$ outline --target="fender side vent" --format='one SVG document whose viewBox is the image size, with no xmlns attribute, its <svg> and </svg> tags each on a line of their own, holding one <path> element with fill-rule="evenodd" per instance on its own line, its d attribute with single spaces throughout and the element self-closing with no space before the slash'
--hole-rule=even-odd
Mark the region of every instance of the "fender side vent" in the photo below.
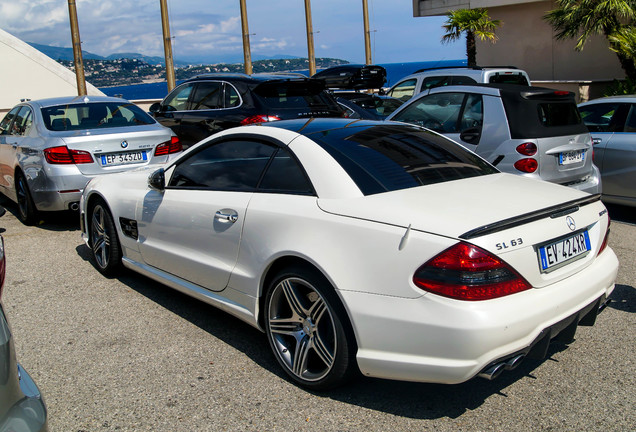
<svg viewBox="0 0 636 432">
<path fill-rule="evenodd" d="M 138 239 L 138 234 L 137 221 L 121 217 L 119 219 L 121 228 L 124 235 L 128 237 L 132 238 L 136 240 Z"/>
</svg>

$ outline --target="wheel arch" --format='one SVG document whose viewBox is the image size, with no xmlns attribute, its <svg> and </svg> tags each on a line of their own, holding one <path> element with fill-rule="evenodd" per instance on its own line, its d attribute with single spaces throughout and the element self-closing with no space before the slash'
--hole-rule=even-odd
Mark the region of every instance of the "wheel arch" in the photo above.
<svg viewBox="0 0 636 432">
<path fill-rule="evenodd" d="M 265 300 L 268 287 L 275 277 L 283 270 L 291 267 L 295 267 L 309 271 L 324 279 L 327 284 L 328 288 L 332 290 L 339 302 L 337 306 L 346 315 L 342 318 L 345 322 L 346 329 L 350 334 L 357 350 L 358 344 L 350 313 L 341 297 L 339 292 L 332 280 L 327 276 L 325 272 L 316 265 L 307 259 L 302 257 L 291 255 L 287 255 L 279 257 L 271 263 L 264 274 L 261 284 L 258 301 L 258 312 L 257 321 L 260 328 L 265 330 Z"/>
</svg>

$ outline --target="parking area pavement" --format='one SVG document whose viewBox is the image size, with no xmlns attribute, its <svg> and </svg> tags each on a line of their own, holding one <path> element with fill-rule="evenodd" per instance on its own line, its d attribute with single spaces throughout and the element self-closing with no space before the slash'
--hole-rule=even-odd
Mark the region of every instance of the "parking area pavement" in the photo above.
<svg viewBox="0 0 636 432">
<path fill-rule="evenodd" d="M 288 382 L 271 354 L 264 334 L 227 314 L 132 272 L 109 280 L 96 271 L 89 260 L 89 250 L 81 241 L 76 213 L 48 215 L 43 224 L 27 228 L 15 218 L 15 206 L 7 201 L 0 201 L 9 211 L 0 219 L 7 256 L 7 277 L 3 301 L 15 338 L 18 359 L 38 383 L 48 405 L 50 430 L 67 432 L 96 431 L 460 431 L 594 430 L 615 431 L 634 430 L 636 423 L 635 325 L 636 303 L 636 209 L 609 206 L 612 221 L 610 244 L 619 257 L 620 267 L 612 304 L 599 316 L 594 327 L 579 327 L 573 344 L 552 346 L 548 358 L 541 362 L 529 362 L 491 382 L 481 379 L 451 386 L 361 378 L 347 386 L 328 393 L 310 393 Z"/>
</svg>

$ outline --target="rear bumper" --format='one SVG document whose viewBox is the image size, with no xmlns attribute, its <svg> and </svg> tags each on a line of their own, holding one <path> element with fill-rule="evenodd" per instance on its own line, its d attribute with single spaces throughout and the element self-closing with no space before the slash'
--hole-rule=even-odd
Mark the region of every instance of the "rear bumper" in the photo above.
<svg viewBox="0 0 636 432">
<path fill-rule="evenodd" d="M 7 414 L 0 424 L 0 430 L 7 431 L 44 432 L 48 430 L 47 421 L 47 409 L 36 384 L 27 372 L 18 364 L 19 382 L 21 391 L 25 396 L 8 410 Z"/>
<path fill-rule="evenodd" d="M 566 186 L 585 192 L 592 194 L 600 194 L 602 190 L 601 178 L 599 169 L 593 165 L 593 173 L 585 178 L 574 181 L 567 183 L 562 183 L 562 185 Z"/>
<path fill-rule="evenodd" d="M 619 262 L 610 247 L 585 270 L 553 285 L 483 302 L 464 302 L 427 294 L 417 299 L 394 298 L 355 292 L 341 292 L 353 318 L 358 345 L 357 361 L 360 369 L 365 375 L 392 379 L 453 384 L 467 381 L 492 366 L 520 353 L 529 354 L 541 343 L 546 343 L 559 334 L 563 337 L 574 333 L 577 324 L 584 324 L 587 316 L 599 302 L 612 293 Z"/>
</svg>

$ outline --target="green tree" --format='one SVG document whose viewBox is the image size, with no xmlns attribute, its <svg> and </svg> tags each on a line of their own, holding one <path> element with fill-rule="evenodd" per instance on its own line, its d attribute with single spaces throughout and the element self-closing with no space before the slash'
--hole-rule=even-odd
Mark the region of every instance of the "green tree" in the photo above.
<svg viewBox="0 0 636 432">
<path fill-rule="evenodd" d="M 501 20 L 492 20 L 488 15 L 486 8 L 478 8 L 474 9 L 461 9 L 447 12 L 447 20 L 442 27 L 446 30 L 446 34 L 442 36 L 442 43 L 448 43 L 459 40 L 464 32 L 466 37 L 466 53 L 469 67 L 476 66 L 476 37 L 483 41 L 488 41 L 495 43 L 497 39 L 495 33 L 495 29 L 501 25 Z"/>
<path fill-rule="evenodd" d="M 614 38 L 619 37 L 624 29 L 633 29 L 632 24 L 636 14 L 636 0 L 556 0 L 557 8 L 547 13 L 544 17 L 555 30 L 557 40 L 568 39 L 576 39 L 575 49 L 581 51 L 589 37 L 595 34 L 604 36 L 608 41 L 611 49 L 615 51 L 623 69 L 630 80 L 636 80 L 636 68 L 634 58 L 630 58 L 619 46 L 620 42 Z"/>
<path fill-rule="evenodd" d="M 610 49 L 618 54 L 619 53 L 630 59 L 634 62 L 636 61 L 636 28 L 631 26 L 626 26 L 608 38 L 610 42 Z"/>
</svg>

